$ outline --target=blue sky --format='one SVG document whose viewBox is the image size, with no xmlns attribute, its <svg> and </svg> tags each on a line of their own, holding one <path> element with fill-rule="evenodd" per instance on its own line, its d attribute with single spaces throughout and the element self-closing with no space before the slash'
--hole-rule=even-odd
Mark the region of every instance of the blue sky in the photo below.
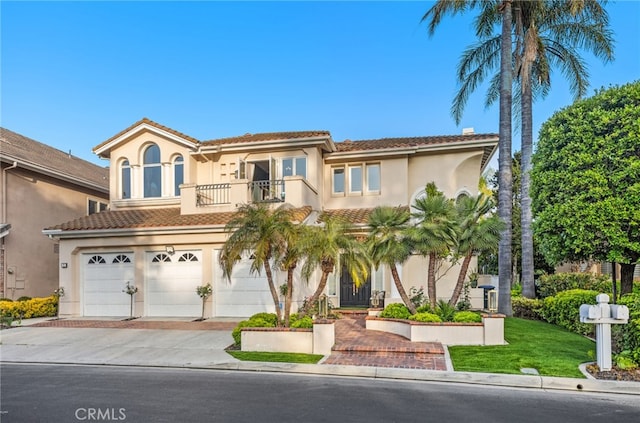
<svg viewBox="0 0 640 423">
<path fill-rule="evenodd" d="M 433 37 L 429 37 L 420 19 L 433 2 L 222 2 L 208 1 L 186 2 L 18 2 L 4 1 L 0 3 L 1 34 L 0 125 L 9 129 L 98 164 L 108 165 L 91 153 L 92 148 L 144 116 L 201 140 L 260 132 L 329 129 L 335 141 L 393 137 L 456 134 L 471 126 L 478 132 L 498 132 L 498 107 L 484 109 L 484 90 L 471 97 L 461 124 L 457 127 L 448 110 L 456 90 L 455 69 L 462 50 L 475 41 L 470 17 L 459 16 L 445 20 Z M 608 6 L 616 41 L 616 61 L 603 65 L 586 52 L 592 89 L 640 80 L 640 1 L 617 1 Z M 573 102 L 562 75 L 554 73 L 552 95 L 534 105 L 534 131 L 557 110 Z M 514 134 L 514 151 L 519 149 L 519 134 Z"/>
</svg>

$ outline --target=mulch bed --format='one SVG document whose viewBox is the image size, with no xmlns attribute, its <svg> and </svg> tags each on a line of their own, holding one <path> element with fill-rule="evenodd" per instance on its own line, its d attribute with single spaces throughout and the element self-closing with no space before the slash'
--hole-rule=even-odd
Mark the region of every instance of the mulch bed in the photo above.
<svg viewBox="0 0 640 423">
<path fill-rule="evenodd" d="M 593 364 L 594 365 L 588 365 L 586 368 L 589 373 L 597 379 L 602 380 L 627 381 L 631 381 L 640 382 L 640 369 L 626 370 L 621 369 L 613 367 L 611 371 L 601 371 L 597 365 Z"/>
</svg>

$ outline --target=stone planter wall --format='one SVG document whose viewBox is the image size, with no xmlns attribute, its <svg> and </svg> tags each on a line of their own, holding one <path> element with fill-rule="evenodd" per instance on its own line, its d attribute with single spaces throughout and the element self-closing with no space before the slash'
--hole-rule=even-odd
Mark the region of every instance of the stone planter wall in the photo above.
<svg viewBox="0 0 640 423">
<path fill-rule="evenodd" d="M 335 341 L 334 321 L 330 320 L 319 320 L 314 323 L 313 329 L 272 328 L 243 328 L 241 332 L 241 351 L 284 352 L 326 355 L 330 353 Z"/>
<path fill-rule="evenodd" d="M 504 345 L 504 315 L 495 314 L 493 315 L 483 315 L 483 323 L 453 323 L 449 322 L 437 323 L 425 323 L 399 319 L 388 319 L 369 316 L 366 320 L 366 329 L 377 330 L 396 334 L 404 337 L 414 342 L 438 342 L 448 345 Z"/>
</svg>

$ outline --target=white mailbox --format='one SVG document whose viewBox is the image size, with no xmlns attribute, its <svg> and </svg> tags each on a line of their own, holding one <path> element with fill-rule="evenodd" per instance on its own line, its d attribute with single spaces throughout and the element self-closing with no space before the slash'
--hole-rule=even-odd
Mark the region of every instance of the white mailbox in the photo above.
<svg viewBox="0 0 640 423">
<path fill-rule="evenodd" d="M 610 371 L 612 367 L 611 352 L 611 324 L 624 324 L 628 322 L 629 316 L 629 312 L 628 307 L 619 305 L 609 305 L 609 296 L 605 294 L 600 294 L 595 297 L 598 304 L 594 305 L 585 304 L 581 305 L 579 311 L 581 323 L 592 323 L 596 324 L 596 337 L 597 363 L 601 371 Z"/>
</svg>

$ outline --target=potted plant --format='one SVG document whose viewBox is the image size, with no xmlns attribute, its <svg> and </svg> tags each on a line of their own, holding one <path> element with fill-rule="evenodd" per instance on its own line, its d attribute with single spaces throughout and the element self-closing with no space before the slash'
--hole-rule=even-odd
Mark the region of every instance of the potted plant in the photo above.
<svg viewBox="0 0 640 423">
<path fill-rule="evenodd" d="M 477 288 L 478 284 L 479 274 L 475 271 L 471 271 L 473 272 L 469 273 L 468 278 L 470 283 L 470 287 L 473 288 Z"/>
</svg>

